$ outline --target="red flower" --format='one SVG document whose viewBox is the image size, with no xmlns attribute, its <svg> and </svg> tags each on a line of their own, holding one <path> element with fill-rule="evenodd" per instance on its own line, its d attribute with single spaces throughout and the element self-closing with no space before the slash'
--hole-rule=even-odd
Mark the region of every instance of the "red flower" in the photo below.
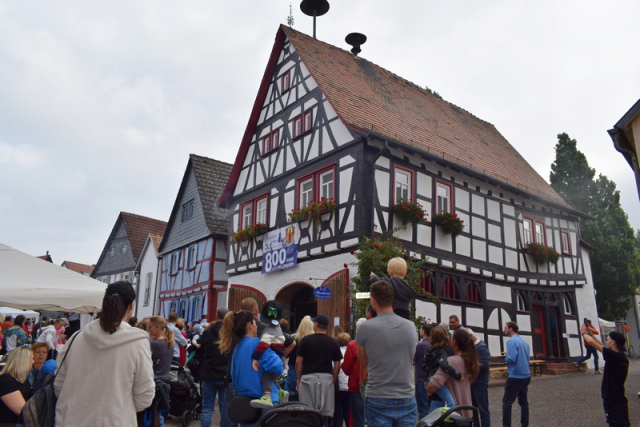
<svg viewBox="0 0 640 427">
<path fill-rule="evenodd" d="M 344 265 L 344 268 L 348 268 L 348 264 L 346 263 L 342 264 Z"/>
<path fill-rule="evenodd" d="M 381 246 L 379 244 L 375 244 L 374 246 L 375 248 L 379 248 Z"/>
<path fill-rule="evenodd" d="M 355 252 L 355 250 L 351 250 L 350 253 L 351 254 L 353 255 Z"/>
</svg>

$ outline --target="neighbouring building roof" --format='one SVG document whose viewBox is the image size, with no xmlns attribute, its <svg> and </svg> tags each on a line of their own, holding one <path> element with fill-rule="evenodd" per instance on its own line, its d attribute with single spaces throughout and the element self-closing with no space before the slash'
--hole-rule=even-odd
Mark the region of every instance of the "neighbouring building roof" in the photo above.
<svg viewBox="0 0 640 427">
<path fill-rule="evenodd" d="M 91 275 L 95 267 L 95 265 L 89 265 L 68 261 L 64 261 L 61 266 L 66 267 L 66 268 L 81 274 Z"/>
<path fill-rule="evenodd" d="M 206 157 L 191 154 L 190 159 L 195 175 L 206 223 L 210 231 L 215 234 L 228 235 L 228 224 L 227 211 L 216 204 L 229 179 L 233 165 Z"/>
<path fill-rule="evenodd" d="M 36 257 L 38 258 L 47 261 L 51 263 L 53 263 L 52 258 L 49 253 L 49 251 L 47 251 L 45 255 L 39 256 Z"/>
<path fill-rule="evenodd" d="M 366 135 L 371 134 L 394 141 L 443 159 L 531 194 L 567 207 L 567 203 L 555 191 L 498 131 L 493 125 L 476 117 L 463 109 L 428 92 L 424 89 L 373 63 L 346 51 L 281 25 L 262 85 L 267 84 L 286 35 L 308 70 L 345 125 Z M 257 119 L 262 99 L 256 99 L 251 119 L 236 161 L 243 158 Z M 227 187 L 220 201 L 224 205 L 233 190 Z M 242 164 L 237 164 L 230 182 L 234 182 Z M 258 98 L 265 96 L 259 93 Z"/>
<path fill-rule="evenodd" d="M 153 241 L 157 256 L 161 256 L 160 255 L 158 251 L 160 245 L 162 241 L 163 235 L 151 234 L 151 237 Z"/>
<path fill-rule="evenodd" d="M 145 244 L 145 242 L 149 234 L 154 234 L 160 236 L 164 234 L 167 224 L 167 222 L 126 212 L 121 212 L 121 217 L 124 223 L 132 254 L 136 263 L 137 263 Z"/>
<path fill-rule="evenodd" d="M 640 166 L 639 155 L 640 151 L 639 142 L 636 137 L 640 132 L 640 100 L 638 100 L 613 127 L 608 132 L 614 144 L 614 146 L 625 158 L 629 164 L 635 175 L 638 194 L 640 197 Z"/>
</svg>

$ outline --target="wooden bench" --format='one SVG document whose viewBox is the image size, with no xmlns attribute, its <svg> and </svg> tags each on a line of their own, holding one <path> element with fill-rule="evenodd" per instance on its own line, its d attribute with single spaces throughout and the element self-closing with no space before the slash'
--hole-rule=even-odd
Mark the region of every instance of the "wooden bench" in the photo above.
<svg viewBox="0 0 640 427">
<path fill-rule="evenodd" d="M 542 376 L 542 367 L 544 366 L 545 362 L 544 360 L 530 360 L 529 364 L 533 369 L 533 375 L 535 376 L 537 372 L 538 376 Z"/>
</svg>

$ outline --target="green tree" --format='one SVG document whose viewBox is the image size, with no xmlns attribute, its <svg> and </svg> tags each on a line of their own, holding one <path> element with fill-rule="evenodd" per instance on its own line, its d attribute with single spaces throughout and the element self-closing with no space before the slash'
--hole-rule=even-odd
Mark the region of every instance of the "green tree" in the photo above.
<svg viewBox="0 0 640 427">
<path fill-rule="evenodd" d="M 581 219 L 581 237 L 595 248 L 589 252 L 595 289 L 597 290 L 596 301 L 600 317 L 611 320 L 625 316 L 632 303 L 630 296 L 635 295 L 635 290 L 640 282 L 640 256 L 636 249 L 637 241 L 627 216 L 620 204 L 620 195 L 615 183 L 602 174 L 594 181 L 595 170 L 589 167 L 586 157 L 577 148 L 576 140 L 571 140 L 567 134 L 558 134 L 558 143 L 556 147 L 556 159 L 552 166 L 550 181 L 553 188 L 573 207 L 591 215 L 596 219 Z"/>
</svg>

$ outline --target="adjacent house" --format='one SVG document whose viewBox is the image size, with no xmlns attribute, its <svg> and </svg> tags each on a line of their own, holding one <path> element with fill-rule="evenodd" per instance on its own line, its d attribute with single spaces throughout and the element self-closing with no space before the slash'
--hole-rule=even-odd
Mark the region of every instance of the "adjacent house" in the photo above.
<svg viewBox="0 0 640 427">
<path fill-rule="evenodd" d="M 638 100 L 613 127 L 608 132 L 613 141 L 615 147 L 624 157 L 635 174 L 637 184 L 638 194 L 640 198 L 640 168 L 639 164 L 640 146 L 640 100 Z"/>
<path fill-rule="evenodd" d="M 159 278 L 159 315 L 166 317 L 174 310 L 187 322 L 198 322 L 206 320 L 214 320 L 216 308 L 226 303 L 227 277 L 226 271 L 228 224 L 227 211 L 217 206 L 217 200 L 228 181 L 232 165 L 212 159 L 191 154 L 171 214 L 166 232 L 158 249 L 161 259 Z"/>
<path fill-rule="evenodd" d="M 94 278 L 108 284 L 122 280 L 128 281 L 137 286 L 138 279 L 134 273 L 149 234 L 163 236 L 167 223 L 163 221 L 121 211 L 91 275 Z"/>
<path fill-rule="evenodd" d="M 94 269 L 96 265 L 88 265 L 69 261 L 65 261 L 60 265 L 63 267 L 84 275 L 86 276 L 90 276 Z"/>
<path fill-rule="evenodd" d="M 327 314 L 332 324 L 353 321 L 349 296 L 353 257 L 350 252 L 363 236 L 375 235 L 400 224 L 392 210 L 401 200 L 421 204 L 428 213 L 429 223 L 410 224 L 398 233 L 408 251 L 424 258 L 431 273 L 421 286 L 441 300 L 438 306 L 421 297 L 416 303 L 416 315 L 440 322 L 453 313 L 487 342 L 494 356 L 505 350 L 504 322 L 516 320 L 535 357 L 566 360 L 583 354 L 578 328 L 582 318 L 598 319 L 587 249 L 580 241 L 579 218 L 585 215 L 569 206 L 492 125 L 410 82 L 362 58 L 286 27 L 280 26 L 230 177 L 218 203 L 230 210 L 228 264 L 229 283 L 228 306 L 235 310 L 246 296 L 280 301 L 294 328 L 304 315 Z M 455 213 L 466 225 L 461 234 L 453 238 L 431 219 L 440 213 Z M 559 254 L 558 262 L 536 263 L 527 245 L 531 243 L 555 248 Z M 310 220 L 308 210 L 319 207 Z"/>
<path fill-rule="evenodd" d="M 149 233 L 136 266 L 134 276 L 138 278 L 136 282 L 136 292 L 137 298 L 134 310 L 134 316 L 139 319 L 156 314 L 157 298 L 157 284 L 158 272 L 161 257 L 158 251 L 159 246 L 162 240 L 163 235 Z"/>
</svg>

